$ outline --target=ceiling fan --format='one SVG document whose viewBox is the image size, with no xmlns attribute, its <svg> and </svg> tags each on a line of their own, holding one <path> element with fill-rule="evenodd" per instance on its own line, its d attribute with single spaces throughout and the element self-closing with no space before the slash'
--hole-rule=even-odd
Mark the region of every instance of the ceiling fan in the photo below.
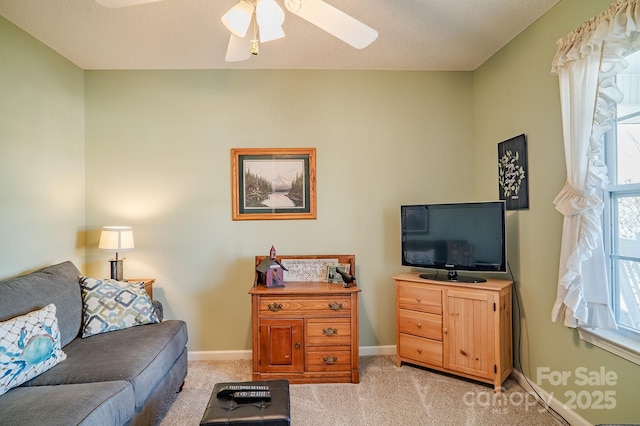
<svg viewBox="0 0 640 426">
<path fill-rule="evenodd" d="M 274 0 L 240 0 L 222 17 L 222 21 L 231 33 L 225 58 L 227 62 L 232 62 L 245 60 L 258 53 L 259 42 L 265 42 L 284 37 L 282 26 L 285 17 L 284 12 Z M 284 0 L 285 7 L 288 11 L 313 24 L 346 43 L 357 49 L 363 49 L 372 43 L 378 36 L 377 31 L 322 0 Z M 162 0 L 95 0 L 101 5 L 110 8 L 118 8 L 160 1 Z M 249 31 L 252 22 L 254 31 Z"/>
</svg>

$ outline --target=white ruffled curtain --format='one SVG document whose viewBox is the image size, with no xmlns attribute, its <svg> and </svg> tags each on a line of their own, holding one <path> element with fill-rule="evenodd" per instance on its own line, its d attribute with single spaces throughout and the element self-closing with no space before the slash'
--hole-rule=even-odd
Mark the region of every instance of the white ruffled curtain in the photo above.
<svg viewBox="0 0 640 426">
<path fill-rule="evenodd" d="M 564 320 L 564 324 L 569 327 L 617 328 L 610 304 L 601 222 L 603 189 L 607 183 L 607 169 L 603 161 L 604 134 L 611 128 L 617 105 L 623 98 L 615 83 L 615 75 L 628 66 L 623 57 L 638 49 L 640 26 L 640 0 L 620 0 L 558 42 L 558 50 L 554 59 L 552 72 L 559 75 L 567 180 L 563 188 L 554 200 L 555 208 L 564 215 L 557 296 L 552 312 L 552 321 Z"/>
</svg>

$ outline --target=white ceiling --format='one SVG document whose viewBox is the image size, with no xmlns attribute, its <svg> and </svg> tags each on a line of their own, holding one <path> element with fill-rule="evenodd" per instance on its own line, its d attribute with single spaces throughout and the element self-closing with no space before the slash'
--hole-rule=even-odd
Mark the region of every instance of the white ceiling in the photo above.
<svg viewBox="0 0 640 426">
<path fill-rule="evenodd" d="M 91 0 L 0 0 L 0 15 L 53 49 L 82 69 L 334 69 L 471 71 L 475 69 L 556 4 L 558 0 L 325 0 L 329 3 L 377 30 L 380 36 L 368 48 L 357 50 L 287 11 L 284 26 L 285 38 L 260 45 L 260 54 L 242 62 L 229 63 L 224 60 L 229 34 L 219 18 L 239 0 L 167 0 L 118 9 L 105 8 Z"/>
</svg>

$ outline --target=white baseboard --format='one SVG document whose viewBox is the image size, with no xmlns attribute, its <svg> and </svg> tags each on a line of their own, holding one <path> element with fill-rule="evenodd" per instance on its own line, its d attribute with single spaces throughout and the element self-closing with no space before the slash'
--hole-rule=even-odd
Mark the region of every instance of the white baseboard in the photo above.
<svg viewBox="0 0 640 426">
<path fill-rule="evenodd" d="M 528 378 L 521 372 L 514 369 L 512 374 L 516 381 L 528 392 L 533 395 L 537 394 L 543 401 L 542 403 L 547 402 L 549 406 L 564 418 L 571 426 L 592 426 L 592 424 L 570 409 L 564 406 L 564 404 L 558 401 L 554 396 L 538 386 L 535 382 Z"/>
<path fill-rule="evenodd" d="M 231 360 L 252 359 L 252 350 L 239 350 L 235 351 L 188 351 L 188 361 L 216 361 Z"/>
<path fill-rule="evenodd" d="M 235 351 L 188 351 L 188 360 L 193 361 L 216 361 L 229 360 L 252 359 L 252 350 L 237 350 Z M 389 355 L 396 355 L 396 345 L 388 345 L 386 346 L 374 346 L 360 347 L 360 356 Z"/>
<path fill-rule="evenodd" d="M 396 345 L 387 345 L 385 346 L 370 346 L 360 347 L 359 352 L 360 350 L 360 356 L 364 356 L 387 355 L 396 355 Z"/>
</svg>

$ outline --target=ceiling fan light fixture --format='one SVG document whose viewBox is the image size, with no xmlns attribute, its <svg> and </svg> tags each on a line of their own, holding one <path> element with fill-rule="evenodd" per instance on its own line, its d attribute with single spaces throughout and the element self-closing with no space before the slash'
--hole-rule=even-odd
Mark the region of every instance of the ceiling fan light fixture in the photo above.
<svg viewBox="0 0 640 426">
<path fill-rule="evenodd" d="M 285 34 L 281 26 L 266 26 L 264 25 L 259 27 L 260 28 L 259 33 L 260 42 L 262 43 L 278 39 L 285 37 Z"/>
<path fill-rule="evenodd" d="M 241 38 L 232 33 L 231 33 L 225 57 L 226 62 L 235 62 L 247 60 L 251 57 L 250 48 L 250 37 Z"/>
<path fill-rule="evenodd" d="M 222 21 L 226 28 L 232 33 L 241 38 L 245 37 L 250 25 L 254 11 L 254 6 L 246 1 L 242 0 L 234 6 L 222 17 Z"/>
<path fill-rule="evenodd" d="M 282 28 L 285 18 L 284 10 L 277 4 L 275 0 L 257 0 L 255 12 L 260 35 L 260 41 L 264 43 L 265 42 L 275 40 L 286 36 Z"/>
</svg>

